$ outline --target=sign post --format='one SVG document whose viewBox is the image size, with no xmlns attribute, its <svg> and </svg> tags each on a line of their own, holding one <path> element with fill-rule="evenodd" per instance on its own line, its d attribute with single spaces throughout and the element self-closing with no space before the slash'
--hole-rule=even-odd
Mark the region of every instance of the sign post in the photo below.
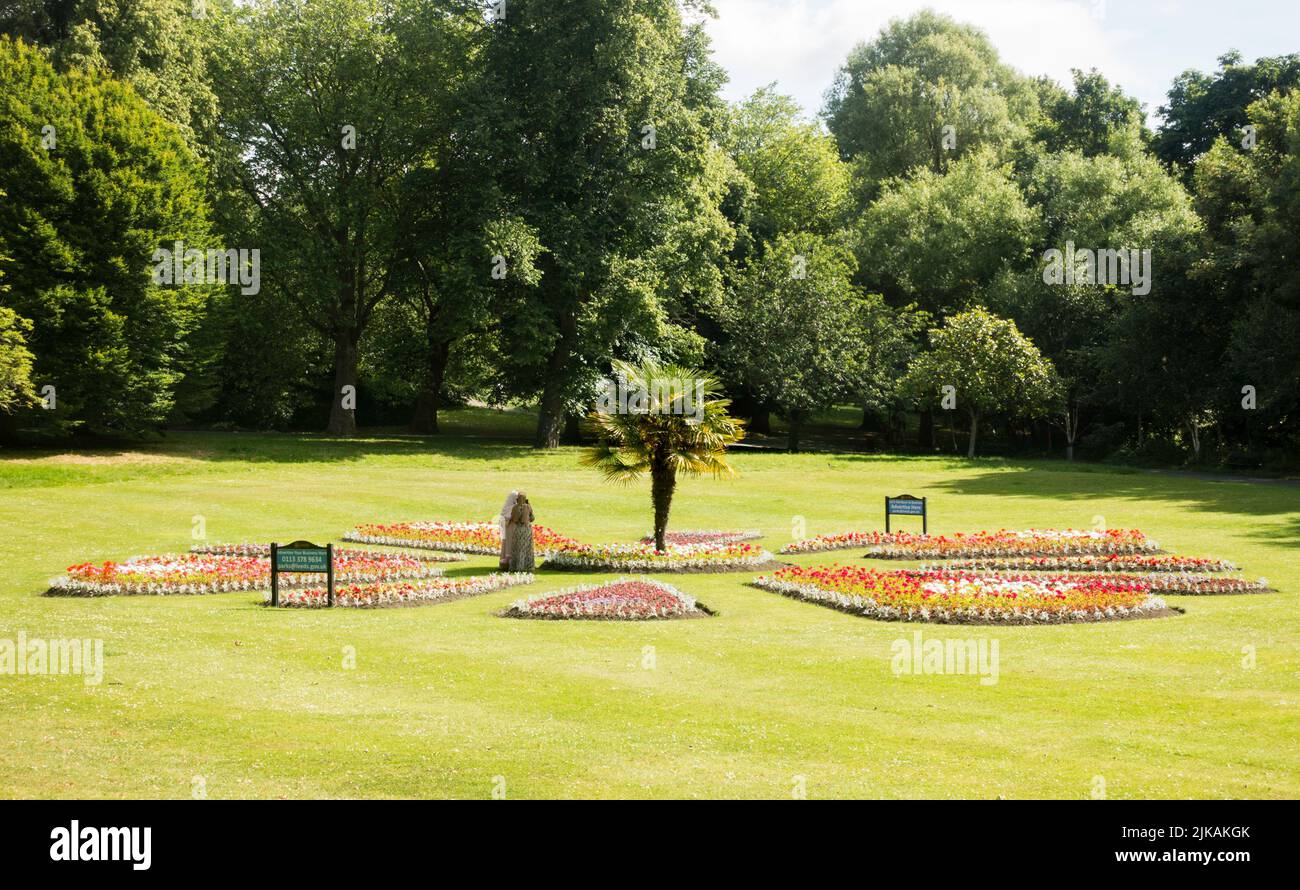
<svg viewBox="0 0 1300 890">
<path fill-rule="evenodd" d="M 276 608 L 279 604 L 278 574 L 282 572 L 289 573 L 325 573 L 327 582 L 327 600 L 329 608 L 334 606 L 334 580 L 332 543 L 321 546 L 302 540 L 282 546 L 272 542 L 270 546 L 271 572 L 271 605 Z"/>
<path fill-rule="evenodd" d="M 885 496 L 886 534 L 891 532 L 890 515 L 898 515 L 921 516 L 923 525 L 923 534 L 928 534 L 927 507 L 926 498 L 917 498 L 909 494 L 905 494 L 895 497 Z"/>
</svg>

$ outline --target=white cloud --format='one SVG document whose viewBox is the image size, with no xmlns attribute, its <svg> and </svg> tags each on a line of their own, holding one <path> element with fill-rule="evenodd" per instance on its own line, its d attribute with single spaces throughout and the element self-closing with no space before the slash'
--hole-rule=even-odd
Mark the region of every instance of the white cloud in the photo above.
<svg viewBox="0 0 1300 890">
<path fill-rule="evenodd" d="M 986 30 L 1005 62 L 1030 75 L 1048 74 L 1064 84 L 1070 83 L 1070 68 L 1096 68 L 1145 102 L 1152 113 L 1169 82 L 1167 73 L 1154 77 L 1133 61 L 1144 58 L 1138 32 L 1124 28 L 1124 0 L 930 0 L 926 2 L 891 0 L 713 0 L 720 17 L 709 24 L 717 60 L 732 76 L 724 95 L 736 100 L 775 80 L 782 91 L 794 96 L 810 115 L 820 110 L 823 94 L 853 45 L 873 38 L 888 21 L 928 7 Z"/>
</svg>

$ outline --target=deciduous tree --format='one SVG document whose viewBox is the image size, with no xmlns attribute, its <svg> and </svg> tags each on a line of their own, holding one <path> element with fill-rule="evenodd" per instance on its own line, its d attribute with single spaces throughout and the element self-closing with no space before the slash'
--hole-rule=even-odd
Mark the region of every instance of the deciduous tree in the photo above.
<svg viewBox="0 0 1300 890">
<path fill-rule="evenodd" d="M 967 414 L 970 424 L 967 457 L 974 458 L 980 421 L 992 413 L 1003 413 L 1026 417 L 1042 417 L 1058 409 L 1060 384 L 1051 362 L 1043 357 L 1035 345 L 1019 331 L 1014 322 L 996 317 L 980 306 L 949 317 L 942 327 L 930 330 L 930 348 L 916 358 L 908 372 L 908 385 L 924 401 L 939 407 L 945 394 L 956 399 L 956 409 Z"/>
</svg>

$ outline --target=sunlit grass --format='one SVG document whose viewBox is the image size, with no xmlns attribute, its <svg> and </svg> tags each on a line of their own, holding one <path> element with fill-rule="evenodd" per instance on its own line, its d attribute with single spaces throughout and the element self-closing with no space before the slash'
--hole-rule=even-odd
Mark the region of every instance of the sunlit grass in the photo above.
<svg viewBox="0 0 1300 890">
<path fill-rule="evenodd" d="M 199 522 L 210 541 L 334 540 L 361 521 L 489 518 L 512 487 L 527 489 L 541 523 L 588 541 L 632 540 L 650 530 L 649 486 L 612 486 L 578 465 L 576 449 L 537 454 L 527 447 L 528 418 L 451 412 L 445 438 L 422 439 L 394 432 L 348 441 L 324 436 L 172 434 L 157 444 L 73 455 L 15 455 L 0 461 L 0 638 L 103 638 L 105 683 L 88 688 L 79 677 L 0 676 L 0 795 L 189 797 L 199 775 L 209 796 L 489 796 L 501 776 L 508 796 L 788 797 L 801 776 L 810 796 L 1089 796 L 1099 775 L 1110 797 L 1294 797 L 1299 794 L 1300 656 L 1295 591 L 1300 587 L 1300 488 L 1283 484 L 1244 484 L 1066 464 L 737 453 L 737 480 L 683 480 L 671 517 L 674 528 L 757 528 L 775 550 L 802 526 L 807 534 L 882 526 L 882 497 L 903 492 L 929 496 L 932 532 L 1030 526 L 1137 526 L 1175 552 L 1229 558 L 1282 592 L 1255 596 L 1168 599 L 1188 611 L 1182 617 L 1084 626 L 1009 628 L 915 626 L 869 621 L 749 588 L 749 575 L 685 575 L 668 579 L 722 614 L 707 620 L 640 623 L 509 621 L 492 615 L 516 598 L 612 575 L 543 574 L 536 584 L 448 604 L 373 611 L 271 612 L 253 595 L 85 599 L 40 597 L 47 580 L 74 562 L 186 549 Z M 920 629 L 925 637 L 997 638 L 1001 657 L 999 683 L 985 687 L 973 676 L 894 676 L 890 645 Z M 847 551 L 796 558 L 803 564 L 857 559 Z M 488 570 L 493 560 L 478 557 L 452 573 Z"/>
</svg>

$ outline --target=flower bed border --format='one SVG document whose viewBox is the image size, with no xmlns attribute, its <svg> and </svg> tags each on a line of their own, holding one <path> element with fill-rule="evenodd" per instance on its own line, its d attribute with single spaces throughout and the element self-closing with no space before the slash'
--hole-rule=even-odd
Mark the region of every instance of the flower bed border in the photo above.
<svg viewBox="0 0 1300 890">
<path fill-rule="evenodd" d="M 378 609 L 435 605 L 483 595 L 511 587 L 533 583 L 536 579 L 532 573 L 494 573 L 439 579 L 434 578 L 336 587 L 334 608 L 355 609 Z M 329 610 L 323 587 L 281 591 L 278 608 L 309 610 Z M 353 588 L 404 587 L 414 589 L 417 595 L 405 599 L 382 602 L 356 602 Z M 430 581 L 457 582 L 457 587 L 436 586 Z M 269 591 L 261 602 L 264 607 L 271 609 Z M 312 592 L 318 596 L 308 601 L 303 596 Z M 421 589 L 429 591 L 429 596 L 420 596 Z"/>
<path fill-rule="evenodd" d="M 542 569 L 549 569 L 555 572 L 591 573 L 598 572 L 644 572 L 648 574 L 726 574 L 740 572 L 771 572 L 788 564 L 773 558 L 762 563 L 721 563 L 718 559 L 707 565 L 633 565 L 624 561 L 606 560 L 595 563 L 557 563 L 552 555 L 542 565 Z"/>
<path fill-rule="evenodd" d="M 402 552 L 354 547 L 335 547 L 334 552 L 336 556 L 341 553 L 354 554 L 371 558 L 382 556 L 401 556 L 422 561 L 451 563 L 464 562 L 468 559 L 463 553 L 449 552 Z M 192 546 L 188 553 L 206 555 L 251 556 L 270 557 L 270 544 L 242 542 L 234 544 L 201 544 Z"/>
<path fill-rule="evenodd" d="M 1077 570 L 1056 570 L 1055 576 L 1078 579 L 1099 578 L 1103 577 L 1122 582 L 1138 582 L 1148 586 L 1153 594 L 1187 596 L 1227 596 L 1257 594 L 1275 592 L 1264 578 L 1253 580 L 1220 574 L 1170 570 L 1143 572 L 1137 571 L 1123 572 L 1116 570 L 1083 571 Z M 914 571 L 961 572 L 989 578 L 1014 578 L 1035 572 L 1022 570 L 984 570 L 963 565 L 937 563 L 924 565 Z M 1200 590 L 1179 585 L 1189 583 L 1223 587 L 1218 590 Z"/>
<path fill-rule="evenodd" d="M 720 536 L 710 541 L 697 542 L 697 544 L 723 544 L 734 543 L 759 539 L 763 537 L 763 532 L 756 530 L 719 530 L 690 529 L 666 533 L 668 537 L 675 535 L 697 535 L 706 534 Z M 654 534 L 650 533 L 641 537 L 637 543 L 645 545 L 654 543 Z"/>
<path fill-rule="evenodd" d="M 266 558 L 268 569 L 264 579 L 213 582 L 200 584 L 186 584 L 171 582 L 149 582 L 129 584 L 82 581 L 65 574 L 51 579 L 44 595 L 93 598 L 104 596 L 192 596 L 249 591 L 270 590 L 269 552 Z M 400 583 L 404 581 L 426 580 L 441 577 L 444 570 L 429 560 L 418 560 L 427 564 L 414 576 L 381 578 L 359 578 L 352 572 L 335 570 L 336 583 L 357 584 Z M 325 573 L 291 573 L 282 575 L 278 586 L 288 589 L 307 588 L 321 584 L 318 576 Z M 253 555 L 190 553 L 135 556 L 114 564 L 126 566 L 133 560 L 156 560 L 181 559 L 187 556 L 227 556 L 232 558 L 259 559 L 263 557 Z M 416 558 L 407 554 L 380 553 L 378 555 Z M 362 552 L 367 556 L 377 555 L 373 552 Z"/>
<path fill-rule="evenodd" d="M 867 548 L 864 558 L 910 560 L 1040 556 L 1158 554 L 1163 552 L 1157 543 L 1137 529 L 1128 530 L 1143 535 L 1140 543 L 1125 543 L 1112 539 L 1080 539 L 1091 543 L 1076 543 L 1060 549 L 1024 549 L 972 547 L 943 550 L 935 548 L 921 549 L 915 543 L 945 539 L 950 541 L 960 538 L 976 539 L 980 536 L 994 536 L 1001 532 L 1057 534 L 1083 531 L 1076 529 L 1001 529 L 995 532 L 981 531 L 956 533 L 952 535 L 916 535 L 905 532 L 885 533 L 878 531 L 849 531 L 817 536 L 788 544 L 780 549 L 780 555 L 799 555 L 851 549 Z M 844 538 L 833 542 L 826 539 Z M 879 541 L 887 537 L 895 540 Z"/>
<path fill-rule="evenodd" d="M 1173 555 L 1139 554 L 1112 554 L 1113 561 L 1108 560 L 1106 554 L 1075 554 L 1071 555 L 966 558 L 928 562 L 921 566 L 921 570 L 954 570 L 984 572 L 1045 572 L 1090 574 L 1107 573 L 1144 574 L 1171 573 L 1197 574 L 1239 572 L 1240 568 L 1227 560 L 1205 559 L 1201 565 L 1195 564 L 1198 559 Z M 1146 559 L 1167 560 L 1144 565 L 1140 562 Z M 1178 565 L 1176 561 L 1182 559 L 1193 560 L 1184 565 Z M 1081 560 L 1094 560 L 1092 565 L 1077 562 Z"/>
<path fill-rule="evenodd" d="M 738 572 L 780 567 L 772 553 L 759 546 L 740 542 L 671 545 L 667 551 L 656 551 L 652 545 L 619 543 L 579 546 L 560 550 L 547 556 L 543 567 L 560 571 L 597 572 L 623 572 L 634 574 Z"/>
<path fill-rule="evenodd" d="M 1065 574 L 1077 577 L 1095 576 L 1101 574 L 1109 575 L 1113 577 L 1132 577 L 1149 585 L 1154 593 L 1166 595 L 1189 596 L 1233 596 L 1277 592 L 1268 586 L 1267 580 L 1262 578 L 1253 581 L 1243 578 L 1234 578 L 1221 575 L 1184 572 L 1162 572 L 1123 574 L 1070 572 Z M 1221 585 L 1229 589 L 1211 590 L 1199 590 L 1177 586 L 1181 583 L 1198 581 L 1210 585 Z"/>
<path fill-rule="evenodd" d="M 501 549 L 499 542 L 493 547 L 467 542 L 453 542 L 417 541 L 380 535 L 365 535 L 354 528 L 343 535 L 343 541 L 418 550 L 428 550 L 448 553 L 490 556 L 499 556 Z M 493 523 L 463 523 L 440 523 L 449 526 L 466 526 L 491 527 Z M 557 551 L 537 547 L 537 555 L 543 557 Z M 415 523 L 387 523 L 391 525 L 413 524 Z M 558 536 L 558 532 L 548 529 Z"/>
</svg>

